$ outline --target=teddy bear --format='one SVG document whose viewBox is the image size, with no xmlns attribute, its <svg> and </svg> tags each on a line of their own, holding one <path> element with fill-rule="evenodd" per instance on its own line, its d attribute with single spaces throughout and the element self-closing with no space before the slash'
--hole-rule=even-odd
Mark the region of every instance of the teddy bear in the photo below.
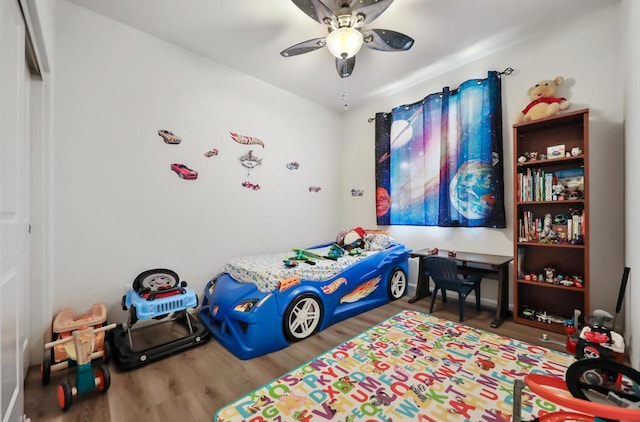
<svg viewBox="0 0 640 422">
<path fill-rule="evenodd" d="M 551 116 L 569 108 L 571 104 L 566 98 L 555 96 L 557 87 L 563 83 L 564 79 L 561 75 L 552 80 L 542 80 L 528 90 L 528 95 L 531 101 L 516 117 L 516 123 L 530 121 L 545 117 Z"/>
</svg>

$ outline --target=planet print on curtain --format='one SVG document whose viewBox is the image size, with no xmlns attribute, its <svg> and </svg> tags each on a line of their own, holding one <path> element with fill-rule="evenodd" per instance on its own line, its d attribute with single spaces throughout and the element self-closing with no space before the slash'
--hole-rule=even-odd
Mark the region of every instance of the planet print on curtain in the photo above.
<svg viewBox="0 0 640 422">
<path fill-rule="evenodd" d="M 376 213 L 378 225 L 415 225 L 453 227 L 484 227 L 505 228 L 504 183 L 501 98 L 500 80 L 497 72 L 491 71 L 486 79 L 467 80 L 454 90 L 445 87 L 442 92 L 429 95 L 419 102 L 394 108 L 391 113 L 376 113 Z"/>
</svg>

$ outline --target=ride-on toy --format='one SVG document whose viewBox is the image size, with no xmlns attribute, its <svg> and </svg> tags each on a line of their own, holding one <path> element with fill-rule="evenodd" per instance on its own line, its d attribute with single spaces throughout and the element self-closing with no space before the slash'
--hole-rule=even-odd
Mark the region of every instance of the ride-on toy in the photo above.
<svg viewBox="0 0 640 422">
<path fill-rule="evenodd" d="M 96 368 L 95 373 L 92 367 L 91 362 L 93 355 L 96 335 L 102 333 L 115 327 L 117 324 L 112 324 L 95 329 L 91 327 L 86 328 L 81 327 L 76 330 L 69 336 L 45 344 L 45 350 L 53 348 L 60 345 L 64 346 L 68 359 L 74 360 L 77 365 L 76 381 L 74 386 L 69 381 L 65 380 L 60 383 L 58 387 L 58 403 L 61 409 L 66 411 L 70 406 L 74 396 L 90 391 L 96 388 L 102 392 L 106 392 L 109 388 L 110 384 L 110 373 L 107 365 L 101 365 Z"/>
<path fill-rule="evenodd" d="M 120 369 L 125 370 L 137 367 L 204 343 L 209 339 L 210 334 L 206 327 L 190 315 L 188 310 L 198 307 L 198 298 L 194 291 L 187 288 L 187 281 L 180 281 L 177 273 L 168 269 L 153 269 L 142 272 L 135 278 L 132 286 L 122 298 L 122 309 L 129 312 L 127 324 L 120 324 L 108 335 L 114 346 L 114 359 Z M 146 322 L 142 320 L 158 320 Z"/>
<path fill-rule="evenodd" d="M 66 338 L 71 338 L 73 332 L 81 328 L 92 327 L 96 329 L 106 325 L 107 317 L 106 305 L 98 303 L 93 305 L 89 311 L 83 314 L 73 314 L 72 310 L 68 308 L 60 311 L 56 316 L 52 324 L 52 342 Z M 43 385 L 47 385 L 50 380 L 50 372 L 56 371 L 76 366 L 76 360 L 69 357 L 65 343 L 61 342 L 54 346 L 50 347 L 49 357 L 45 357 L 41 365 L 41 378 Z M 104 331 L 96 332 L 90 360 L 98 359 L 102 359 L 105 364 L 109 362 L 111 355 L 111 348 L 108 342 L 104 341 L 105 335 Z"/>
<path fill-rule="evenodd" d="M 575 355 L 579 360 L 570 365 L 565 374 L 565 379 L 539 374 L 529 374 L 524 377 L 524 381 L 516 380 L 514 384 L 514 422 L 520 422 L 521 394 L 525 385 L 532 391 L 541 397 L 564 408 L 575 410 L 583 413 L 564 411 L 548 413 L 535 420 L 539 422 L 569 422 L 640 421 L 640 372 L 623 364 L 625 347 L 623 336 L 615 331 L 615 318 L 608 312 L 596 309 L 585 321 L 588 325 L 579 330 L 578 319 L 580 312 L 576 311 L 572 322 L 567 328 L 567 350 Z M 625 266 L 616 305 L 616 316 L 620 312 L 629 275 L 630 268 Z"/>
</svg>

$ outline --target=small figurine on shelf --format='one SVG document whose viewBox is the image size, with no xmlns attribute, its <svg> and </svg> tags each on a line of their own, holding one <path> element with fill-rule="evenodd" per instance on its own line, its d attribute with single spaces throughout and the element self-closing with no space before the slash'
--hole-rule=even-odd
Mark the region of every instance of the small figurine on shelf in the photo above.
<svg viewBox="0 0 640 422">
<path fill-rule="evenodd" d="M 552 283 L 556 277 L 556 269 L 552 267 L 545 267 L 544 270 L 545 281 L 550 282 Z"/>
<path fill-rule="evenodd" d="M 573 278 L 574 286 L 577 287 L 584 287 L 584 282 L 583 277 L 578 275 L 574 275 Z"/>
<path fill-rule="evenodd" d="M 449 250 L 448 252 L 448 256 L 452 258 L 457 256 L 456 255 L 456 254 L 455 250 Z"/>
<path fill-rule="evenodd" d="M 540 234 L 540 242 L 545 243 L 549 242 L 551 240 L 555 239 L 555 234 L 552 229 L 552 216 L 550 213 L 546 213 L 543 222 L 543 228 Z"/>
<path fill-rule="evenodd" d="M 564 200 L 565 192 L 565 186 L 561 184 L 556 184 L 552 186 L 552 197 L 553 201 Z"/>
</svg>

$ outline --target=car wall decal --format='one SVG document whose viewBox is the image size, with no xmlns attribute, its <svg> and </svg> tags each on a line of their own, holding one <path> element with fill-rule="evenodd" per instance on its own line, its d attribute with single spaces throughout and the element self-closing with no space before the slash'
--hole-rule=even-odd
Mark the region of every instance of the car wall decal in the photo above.
<svg viewBox="0 0 640 422">
<path fill-rule="evenodd" d="M 297 170 L 299 167 L 299 163 L 295 161 L 293 162 L 289 162 L 291 163 L 286 164 L 286 168 L 290 170 Z"/>
<path fill-rule="evenodd" d="M 166 144 L 180 144 L 182 140 L 183 139 L 179 136 L 176 135 L 169 130 L 161 129 L 159 130 L 158 131 L 158 135 L 163 139 Z"/>
<path fill-rule="evenodd" d="M 187 180 L 193 180 L 197 179 L 198 175 L 197 171 L 191 169 L 185 165 L 180 163 L 173 163 L 170 167 L 172 171 L 173 171 L 177 174 L 179 178 Z"/>
<path fill-rule="evenodd" d="M 242 186 L 246 188 L 254 190 L 258 190 L 260 189 L 260 185 L 256 184 L 254 184 L 248 181 L 244 181 L 243 183 L 242 181 Z"/>
<path fill-rule="evenodd" d="M 204 155 L 205 157 L 209 158 L 215 156 L 216 156 L 219 154 L 219 150 L 215 148 L 214 148 L 210 150 L 205 152 Z"/>
</svg>

